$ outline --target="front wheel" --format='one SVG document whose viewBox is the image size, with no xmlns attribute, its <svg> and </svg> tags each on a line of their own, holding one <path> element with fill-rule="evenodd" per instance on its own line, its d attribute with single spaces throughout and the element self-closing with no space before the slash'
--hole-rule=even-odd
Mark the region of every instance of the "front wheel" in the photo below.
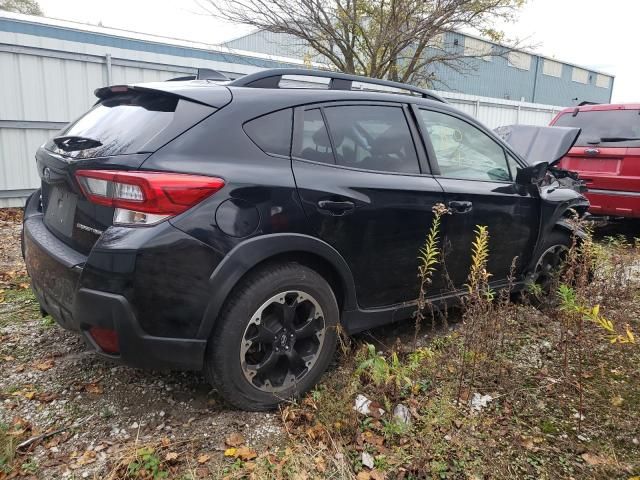
<svg viewBox="0 0 640 480">
<path fill-rule="evenodd" d="M 210 340 L 205 362 L 205 375 L 229 403 L 246 410 L 270 410 L 288 398 L 300 395 L 314 386 L 328 366 L 336 350 L 339 313 L 335 295 L 323 277 L 308 267 L 295 263 L 288 263 L 254 272 L 231 294 Z"/>
<path fill-rule="evenodd" d="M 561 230 L 553 230 L 545 240 L 540 254 L 533 270 L 529 278 L 530 291 L 541 303 L 545 303 L 541 299 L 549 299 L 549 295 L 558 282 L 563 272 L 569 250 L 573 242 L 573 238 L 570 232 L 566 232 Z"/>
</svg>

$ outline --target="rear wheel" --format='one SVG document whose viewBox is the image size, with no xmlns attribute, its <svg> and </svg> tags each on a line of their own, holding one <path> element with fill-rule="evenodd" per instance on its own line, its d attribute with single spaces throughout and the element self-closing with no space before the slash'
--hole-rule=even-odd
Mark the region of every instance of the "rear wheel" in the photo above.
<svg viewBox="0 0 640 480">
<path fill-rule="evenodd" d="M 266 410 L 274 408 L 285 399 L 302 394 L 314 386 L 329 364 L 336 349 L 339 312 L 334 294 L 327 282 L 314 270 L 296 263 L 288 263 L 253 273 L 231 294 L 210 341 L 205 363 L 205 376 L 213 383 L 228 402 L 240 408 L 250 410 Z"/>
</svg>

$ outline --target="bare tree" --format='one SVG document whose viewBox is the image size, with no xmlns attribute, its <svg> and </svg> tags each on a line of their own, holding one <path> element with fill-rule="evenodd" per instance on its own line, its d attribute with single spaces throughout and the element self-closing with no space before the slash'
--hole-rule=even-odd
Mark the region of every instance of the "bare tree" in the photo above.
<svg viewBox="0 0 640 480">
<path fill-rule="evenodd" d="M 43 12 L 36 0 L 0 0 L 0 10 L 4 10 L 13 12 L 26 14 L 33 15 L 43 15 Z"/>
<path fill-rule="evenodd" d="M 503 33 L 492 27 L 499 22 L 512 21 L 526 0 L 195 0 L 207 13 L 230 22 L 246 25 L 271 32 L 291 35 L 305 43 L 326 61 L 341 71 L 417 84 L 433 84 L 433 65 L 446 65 L 458 71 L 472 68 L 469 59 L 502 55 L 519 46 L 517 42 L 505 40 Z M 476 42 L 480 48 L 474 50 L 461 46 L 449 32 L 456 31 L 474 32 L 501 46 Z"/>
</svg>

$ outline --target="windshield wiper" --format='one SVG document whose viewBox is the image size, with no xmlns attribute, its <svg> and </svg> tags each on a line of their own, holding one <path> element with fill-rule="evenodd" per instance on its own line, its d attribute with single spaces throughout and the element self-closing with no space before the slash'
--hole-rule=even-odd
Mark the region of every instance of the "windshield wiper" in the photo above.
<svg viewBox="0 0 640 480">
<path fill-rule="evenodd" d="M 640 141 L 640 137 L 602 137 L 598 143 L 609 142 L 614 142 L 635 141 Z"/>
<path fill-rule="evenodd" d="M 77 151 L 98 147 L 102 145 L 100 141 L 88 137 L 76 136 L 58 136 L 53 139 L 53 142 L 61 149 L 68 152 Z"/>
</svg>

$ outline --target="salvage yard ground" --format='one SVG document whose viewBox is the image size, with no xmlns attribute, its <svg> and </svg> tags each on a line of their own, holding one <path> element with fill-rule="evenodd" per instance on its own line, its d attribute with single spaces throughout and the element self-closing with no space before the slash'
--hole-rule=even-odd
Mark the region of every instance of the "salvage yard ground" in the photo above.
<svg viewBox="0 0 640 480">
<path fill-rule="evenodd" d="M 49 317 L 42 318 L 30 290 L 19 248 L 20 212 L 0 209 L 0 478 L 144 478 L 276 478 L 305 479 L 318 478 L 399 479 L 422 478 L 640 478 L 640 344 L 612 344 L 599 327 L 586 321 L 581 331 L 565 324 L 557 308 L 541 312 L 523 303 L 495 311 L 508 319 L 499 359 L 480 359 L 492 367 L 461 383 L 453 354 L 465 335 L 461 312 L 451 312 L 446 325 L 424 326 L 415 343 L 413 322 L 370 332 L 343 346 L 342 353 L 318 387 L 298 403 L 269 414 L 230 410 L 198 373 L 144 371 L 110 364 L 88 352 L 76 336 L 57 327 Z M 604 256 L 611 260 L 599 281 L 608 288 L 606 298 L 598 299 L 603 313 L 623 332 L 625 323 L 636 333 L 640 331 L 640 291 L 636 263 L 640 254 L 631 244 L 640 230 L 626 224 L 610 226 L 596 234 Z M 374 400 L 367 413 L 353 411 L 357 395 Z M 604 238 L 622 232 L 627 237 Z"/>
</svg>

